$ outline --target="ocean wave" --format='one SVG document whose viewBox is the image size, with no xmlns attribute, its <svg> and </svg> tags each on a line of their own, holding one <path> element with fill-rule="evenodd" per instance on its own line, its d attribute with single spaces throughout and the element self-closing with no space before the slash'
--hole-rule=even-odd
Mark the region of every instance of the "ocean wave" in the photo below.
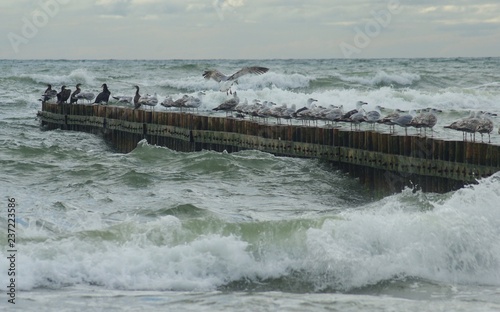
<svg viewBox="0 0 500 312">
<path fill-rule="evenodd" d="M 93 85 L 95 82 L 95 76 L 85 68 L 77 68 L 79 69 L 72 70 L 69 74 L 65 75 L 39 74 L 21 74 L 19 77 L 23 79 L 28 79 L 35 83 L 40 83 L 58 85 L 67 84 L 68 86 L 71 82 L 73 84 L 80 83 L 88 85 Z"/>
<path fill-rule="evenodd" d="M 275 88 L 285 90 L 290 90 L 308 87 L 310 82 L 314 78 L 298 74 L 282 74 L 271 72 L 269 72 L 258 76 L 248 75 L 240 78 L 236 84 L 235 82 L 233 89 L 238 90 L 260 90 L 266 88 Z M 212 80 L 206 80 L 200 76 L 191 76 L 180 79 L 165 79 L 158 82 L 158 86 L 180 90 L 193 91 L 206 90 L 219 91 L 221 85 L 217 82 Z"/>
<path fill-rule="evenodd" d="M 374 76 L 370 77 L 364 77 L 362 76 L 358 77 L 354 76 L 338 75 L 338 78 L 346 82 L 359 84 L 369 86 L 393 86 L 391 85 L 400 86 L 410 86 L 419 81 L 422 77 L 418 74 L 408 73 L 405 72 L 401 73 L 388 73 L 385 71 L 378 71 Z"/>
<path fill-rule="evenodd" d="M 500 199 L 498 188 L 500 181 L 500 175 L 496 175 L 480 181 L 479 185 L 457 191 L 452 195 L 430 196 L 417 191 L 418 200 L 407 201 L 409 197 L 416 197 L 410 189 L 402 193 L 389 197 L 362 210 L 358 209 L 341 213 L 341 220 L 329 220 L 319 229 L 309 229 L 308 234 L 308 249 L 314 264 L 315 275 L 329 274 L 335 277 L 337 287 L 348 289 L 377 284 L 382 281 L 391 279 L 395 276 L 412 276 L 438 282 L 470 284 L 482 284 L 498 286 L 500 267 L 500 245 L 496 239 L 500 233 L 500 212 L 495 205 Z M 332 286 L 325 282 L 322 288 L 327 288 Z"/>
<path fill-rule="evenodd" d="M 500 244 L 496 238 L 500 235 L 500 214 L 496 204 L 500 199 L 500 174 L 480 181 L 477 185 L 445 195 L 417 193 L 410 189 L 359 208 L 309 218 L 269 221 L 246 220 L 235 223 L 216 213 L 201 210 L 193 205 L 174 205 L 147 211 L 143 214 L 117 222 L 110 222 L 72 205 L 64 204 L 67 220 L 55 221 L 81 225 L 73 235 L 63 232 L 59 238 L 40 239 L 47 236 L 33 223 L 19 231 L 28 232 L 22 249 L 30 254 L 20 275 L 23 289 L 38 287 L 60 287 L 79 284 L 97 285 L 109 289 L 203 291 L 221 289 L 239 290 L 242 283 L 248 286 L 272 291 L 345 292 L 407 277 L 439 283 L 477 284 L 498 286 L 500 267 Z M 1 257 L 0 264 L 4 265 L 7 257 Z"/>
</svg>

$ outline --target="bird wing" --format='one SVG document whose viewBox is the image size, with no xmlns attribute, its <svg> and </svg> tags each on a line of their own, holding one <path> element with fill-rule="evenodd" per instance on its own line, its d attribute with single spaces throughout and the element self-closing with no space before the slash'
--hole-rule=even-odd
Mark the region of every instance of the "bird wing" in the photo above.
<svg viewBox="0 0 500 312">
<path fill-rule="evenodd" d="M 228 77 L 227 80 L 235 80 L 240 77 L 247 74 L 262 74 L 268 71 L 269 69 L 264 67 L 254 66 L 252 67 L 245 67 Z"/>
<path fill-rule="evenodd" d="M 208 80 L 208 79 L 212 79 L 218 82 L 224 81 L 227 80 L 228 77 L 217 70 L 208 70 L 203 73 L 203 77 Z"/>
</svg>

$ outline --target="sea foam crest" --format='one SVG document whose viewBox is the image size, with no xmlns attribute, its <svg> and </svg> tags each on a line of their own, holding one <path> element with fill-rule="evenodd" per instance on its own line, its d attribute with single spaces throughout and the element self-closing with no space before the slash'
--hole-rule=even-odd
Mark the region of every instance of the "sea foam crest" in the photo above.
<svg viewBox="0 0 500 312">
<path fill-rule="evenodd" d="M 103 240 L 99 233 L 89 232 L 80 235 L 42 243 L 27 243 L 25 247 L 30 253 L 30 257 L 26 258 L 26 270 L 19 272 L 23 289 L 30 289 L 36 287 L 60 287 L 66 285 L 85 284 L 89 283 L 111 289 L 136 289 L 211 290 L 230 281 L 239 280 L 244 277 L 253 277 L 257 274 L 268 271 L 274 271 L 272 267 L 265 270 L 247 249 L 248 243 L 233 235 L 206 234 L 192 238 L 192 233 L 184 228 L 177 218 L 169 215 L 153 221 L 141 224 L 133 222 L 124 222 L 120 225 L 107 229 L 108 236 Z M 5 264 L 5 256 L 0 263 Z M 48 255 L 46 250 L 52 250 Z"/>
<path fill-rule="evenodd" d="M 408 276 L 449 283 L 500 285 L 500 243 L 497 238 L 500 234 L 500 211 L 497 204 L 500 200 L 500 173 L 480 181 L 479 185 L 457 191 L 449 198 L 444 195 L 438 198 L 425 199 L 424 193 L 417 192 L 424 198 L 413 202 L 405 198 L 415 197 L 411 190 L 389 197 L 360 210 L 344 212 L 339 219 L 327 220 L 321 228 L 310 228 L 307 237 L 308 256 L 304 259 L 306 263 L 311 263 L 312 276 L 330 276 L 334 278 L 318 280 L 318 288 L 334 287 L 338 289 L 349 289 L 371 285 L 400 276 Z M 431 208 L 422 209 L 422 201 Z"/>
<path fill-rule="evenodd" d="M 395 85 L 408 86 L 420 80 L 421 78 L 419 74 L 407 73 L 405 72 L 397 74 L 398 73 L 388 73 L 385 71 L 379 71 L 372 77 L 364 77 L 346 76 L 342 75 L 339 78 L 347 82 L 358 83 L 364 85 L 372 86 L 389 85 Z"/>
<path fill-rule="evenodd" d="M 196 226 L 173 216 L 164 216 L 145 222 L 132 218 L 111 225 L 101 224 L 99 229 L 92 227 L 80 228 L 76 235 L 62 235 L 57 239 L 33 240 L 23 243 L 23 250 L 30 255 L 24 259 L 24 270 L 19 271 L 23 289 L 81 284 L 92 284 L 111 289 L 192 290 L 212 290 L 235 281 L 245 280 L 256 281 L 286 277 L 296 271 L 305 284 L 313 284 L 318 291 L 333 289 L 349 291 L 354 288 L 369 286 L 401 276 L 408 276 L 438 282 L 465 284 L 500 285 L 500 211 L 497 204 L 500 200 L 500 174 L 495 174 L 476 185 L 462 189 L 451 194 L 437 195 L 408 190 L 356 209 L 299 223 L 276 236 L 276 223 L 259 224 L 259 234 L 255 238 L 237 236 L 238 232 L 222 234 L 219 230 L 222 220 L 196 221 Z M 95 215 L 78 215 L 84 222 L 94 220 Z M 5 250 L 0 260 L 0 265 L 6 265 Z"/>
<path fill-rule="evenodd" d="M 80 83 L 87 85 L 93 85 L 96 77 L 86 69 L 79 68 L 72 71 L 67 75 L 59 75 L 37 74 L 21 74 L 19 77 L 28 78 L 37 83 L 43 83 L 57 85 L 67 84 L 65 85 Z"/>
</svg>

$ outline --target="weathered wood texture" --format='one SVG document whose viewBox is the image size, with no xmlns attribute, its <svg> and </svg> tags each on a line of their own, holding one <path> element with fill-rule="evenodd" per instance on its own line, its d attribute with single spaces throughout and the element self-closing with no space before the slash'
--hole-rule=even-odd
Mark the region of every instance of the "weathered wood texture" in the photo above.
<svg viewBox="0 0 500 312">
<path fill-rule="evenodd" d="M 282 156 L 317 158 L 330 162 L 360 178 L 361 182 L 373 189 L 394 192 L 405 186 L 415 186 L 425 191 L 444 192 L 475 182 L 479 178 L 488 176 L 500 170 L 500 146 L 482 143 L 443 140 L 425 137 L 396 135 L 371 131 L 351 131 L 332 128 L 311 127 L 296 125 L 275 125 L 261 124 L 253 121 L 175 112 L 158 111 L 154 112 L 121 107 L 101 105 L 60 105 L 44 103 L 38 115 L 46 129 L 60 129 L 96 133 L 111 141 L 119 152 L 129 152 L 135 148 L 140 140 L 146 139 L 149 143 L 185 152 L 208 150 L 235 152 L 247 149 L 254 149 Z"/>
</svg>

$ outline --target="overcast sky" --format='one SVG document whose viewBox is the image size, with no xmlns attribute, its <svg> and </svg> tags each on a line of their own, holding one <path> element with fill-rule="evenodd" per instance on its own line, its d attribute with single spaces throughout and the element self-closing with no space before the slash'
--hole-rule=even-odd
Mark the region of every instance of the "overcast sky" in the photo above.
<svg viewBox="0 0 500 312">
<path fill-rule="evenodd" d="M 1 59 L 234 59 L 343 58 L 437 57 L 463 57 L 500 56 L 500 0 L 259 0 L 0 0 Z"/>
</svg>

